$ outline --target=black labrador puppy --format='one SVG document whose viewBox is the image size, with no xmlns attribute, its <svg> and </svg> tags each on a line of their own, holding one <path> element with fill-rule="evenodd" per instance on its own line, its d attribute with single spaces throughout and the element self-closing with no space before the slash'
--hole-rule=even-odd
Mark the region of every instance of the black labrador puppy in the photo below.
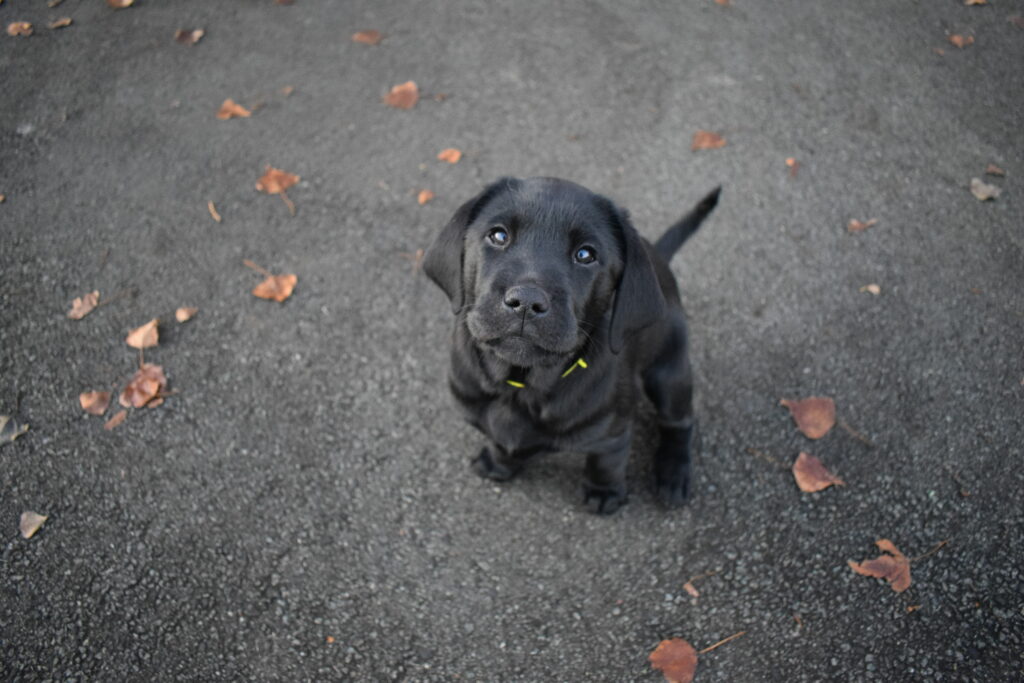
<svg viewBox="0 0 1024 683">
<path fill-rule="evenodd" d="M 534 454 L 558 451 L 586 453 L 584 501 L 594 513 L 611 513 L 626 502 L 625 472 L 632 439 L 632 419 L 642 389 L 656 407 L 660 436 L 654 464 L 658 496 L 669 505 L 679 505 L 687 499 L 694 428 L 692 372 L 688 358 L 686 322 L 668 261 L 717 204 L 720 188 L 712 192 L 652 245 L 637 233 L 625 212 L 611 201 L 569 181 L 551 178 L 503 179 L 492 184 L 459 208 L 425 254 L 424 271 L 450 298 L 456 317 L 451 354 L 450 387 L 467 420 L 491 440 L 472 461 L 477 474 L 495 480 L 509 480 Z"/>
</svg>

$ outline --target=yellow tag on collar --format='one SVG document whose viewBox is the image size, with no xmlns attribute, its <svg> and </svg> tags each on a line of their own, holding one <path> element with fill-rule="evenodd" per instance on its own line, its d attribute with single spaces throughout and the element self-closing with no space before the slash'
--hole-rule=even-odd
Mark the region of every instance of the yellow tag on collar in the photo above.
<svg viewBox="0 0 1024 683">
<path fill-rule="evenodd" d="M 511 380 L 506 380 L 507 384 L 516 388 L 524 388 L 525 384 L 523 383 Z"/>
<path fill-rule="evenodd" d="M 564 378 L 574 371 L 578 367 L 586 369 L 588 366 L 584 359 L 581 357 L 560 376 Z"/>
</svg>

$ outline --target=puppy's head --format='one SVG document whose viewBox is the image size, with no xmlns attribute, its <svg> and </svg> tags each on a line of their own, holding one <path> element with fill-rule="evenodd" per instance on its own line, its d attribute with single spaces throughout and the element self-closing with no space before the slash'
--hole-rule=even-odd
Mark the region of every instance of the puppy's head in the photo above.
<svg viewBox="0 0 1024 683">
<path fill-rule="evenodd" d="M 524 367 L 562 363 L 589 341 L 607 344 L 617 353 L 629 333 L 646 326 L 663 314 L 665 304 L 646 250 L 624 213 L 608 200 L 568 181 L 547 178 L 501 179 L 461 206 L 425 255 L 424 271 L 450 297 L 455 313 L 465 313 L 467 326 L 477 345 L 511 364 Z"/>
</svg>

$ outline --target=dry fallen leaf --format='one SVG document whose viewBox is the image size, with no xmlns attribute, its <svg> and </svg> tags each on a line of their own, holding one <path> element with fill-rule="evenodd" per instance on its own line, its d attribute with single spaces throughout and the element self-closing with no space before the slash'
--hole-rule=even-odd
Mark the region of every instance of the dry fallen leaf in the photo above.
<svg viewBox="0 0 1024 683">
<path fill-rule="evenodd" d="M 461 159 L 462 153 L 458 148 L 448 148 L 441 151 L 437 156 L 438 159 L 453 164 L 457 163 Z"/>
<path fill-rule="evenodd" d="M 719 135 L 713 132 L 703 130 L 699 130 L 693 135 L 691 147 L 692 151 L 715 149 L 726 146 L 726 140 Z"/>
<path fill-rule="evenodd" d="M 126 408 L 131 407 L 140 408 L 159 398 L 159 394 L 166 388 L 167 380 L 162 367 L 154 364 L 145 363 L 131 378 L 119 397 L 119 403 Z"/>
<path fill-rule="evenodd" d="M 48 516 L 39 514 L 31 511 L 26 511 L 21 514 L 19 525 L 21 536 L 25 539 L 30 539 L 41 527 L 48 518 Z"/>
<path fill-rule="evenodd" d="M 699 592 L 690 580 L 683 584 L 683 588 L 691 597 L 695 598 L 699 597 Z"/>
<path fill-rule="evenodd" d="M 147 323 L 130 331 L 125 341 L 129 346 L 139 349 L 143 349 L 152 347 L 158 345 L 158 319 L 153 319 Z"/>
<path fill-rule="evenodd" d="M 729 6 L 730 4 L 730 0 L 715 0 L 716 4 L 720 5 L 721 6 Z"/>
<path fill-rule="evenodd" d="M 997 186 L 985 183 L 980 178 L 972 178 L 970 184 L 970 191 L 978 200 L 983 201 L 997 198 L 1001 192 L 1001 188 Z"/>
<path fill-rule="evenodd" d="M 251 116 L 251 111 L 234 102 L 232 99 L 228 98 L 223 103 L 217 113 L 217 118 L 221 120 L 227 120 L 236 117 L 241 117 L 245 118 Z"/>
<path fill-rule="evenodd" d="M 862 293 L 869 293 L 878 297 L 881 293 L 881 289 L 879 285 L 875 283 L 872 283 L 861 287 L 859 290 Z"/>
<path fill-rule="evenodd" d="M 291 296 L 293 290 L 297 282 L 297 276 L 293 274 L 283 274 L 281 275 L 270 275 L 252 290 L 252 294 L 261 298 L 282 302 Z"/>
<path fill-rule="evenodd" d="M 392 107 L 403 109 L 412 109 L 418 101 L 419 97 L 419 93 L 417 85 L 413 80 L 408 82 L 392 87 L 390 91 L 384 98 L 384 103 Z"/>
<path fill-rule="evenodd" d="M 95 309 L 99 301 L 99 292 L 95 290 L 80 297 L 76 297 L 73 301 L 71 310 L 68 312 L 67 317 L 74 320 L 79 320 Z"/>
<path fill-rule="evenodd" d="M 193 45 L 197 44 L 201 38 L 205 35 L 205 31 L 202 29 L 189 30 L 185 29 L 179 29 L 174 33 L 174 38 L 178 43 Z"/>
<path fill-rule="evenodd" d="M 417 200 L 420 205 L 423 205 L 435 198 L 435 195 L 432 191 L 425 189 L 420 191 L 418 195 Z"/>
<path fill-rule="evenodd" d="M 848 560 L 848 564 L 854 572 L 861 575 L 886 579 L 894 591 L 903 592 L 911 585 L 910 562 L 895 546 L 889 539 L 880 539 L 875 543 L 884 554 L 872 560 L 867 560 L 857 563 Z"/>
<path fill-rule="evenodd" d="M 198 308 L 192 307 L 179 307 L 175 313 L 175 318 L 179 323 L 183 323 L 189 320 L 198 312 Z"/>
<path fill-rule="evenodd" d="M 991 163 L 987 165 L 985 173 L 988 175 L 999 176 L 1005 176 L 1007 171 Z"/>
<path fill-rule="evenodd" d="M 1008 21 L 1016 26 L 1021 29 L 1024 29 L 1024 16 L 1016 15 L 1012 15 L 1007 18 L 1007 22 Z"/>
<path fill-rule="evenodd" d="M 58 29 L 63 28 L 69 26 L 73 23 L 71 17 L 63 17 L 53 21 L 48 24 L 48 29 Z"/>
<path fill-rule="evenodd" d="M 222 218 L 220 214 L 217 210 L 212 200 L 209 200 L 207 207 L 209 212 L 212 218 L 218 223 L 222 222 Z"/>
<path fill-rule="evenodd" d="M 104 425 L 104 430 L 112 430 L 124 422 L 129 412 L 123 408 L 107 421 Z"/>
<path fill-rule="evenodd" d="M 694 676 L 697 664 L 697 652 L 687 641 L 677 638 L 663 640 L 648 657 L 652 667 L 662 672 L 666 680 L 670 683 L 690 683 Z"/>
<path fill-rule="evenodd" d="M 256 182 L 256 190 L 270 194 L 280 194 L 300 181 L 299 175 L 292 174 L 268 165 L 267 164 L 265 174 Z"/>
<path fill-rule="evenodd" d="M 105 413 L 110 402 L 111 396 L 111 392 L 103 391 L 90 391 L 81 393 L 79 397 L 81 407 L 86 412 L 92 415 L 100 416 Z"/>
<path fill-rule="evenodd" d="M 29 429 L 29 425 L 20 423 L 10 416 L 0 415 L 0 447 L 7 445 L 26 433 Z"/>
<path fill-rule="evenodd" d="M 21 21 L 10 23 L 7 27 L 7 34 L 10 36 L 22 36 L 26 37 L 33 35 L 32 23 Z"/>
<path fill-rule="evenodd" d="M 805 452 L 801 452 L 792 466 L 792 472 L 800 490 L 806 492 L 816 492 L 824 489 L 832 485 L 845 485 L 844 481 L 827 470 L 819 459 Z"/>
<path fill-rule="evenodd" d="M 799 170 L 800 164 L 795 158 L 790 157 L 785 160 L 786 165 L 790 170 L 790 177 L 795 178 Z"/>
<path fill-rule="evenodd" d="M 975 40 L 973 36 L 966 36 L 959 34 L 948 35 L 949 42 L 961 49 L 973 44 Z"/>
<path fill-rule="evenodd" d="M 383 37 L 379 31 L 375 30 L 364 30 L 353 34 L 352 39 L 353 41 L 369 45 L 378 45 L 381 41 Z"/>
<path fill-rule="evenodd" d="M 870 219 L 865 222 L 855 219 L 853 219 L 848 222 L 847 228 L 849 232 L 861 232 L 877 224 L 879 219 Z"/>
<path fill-rule="evenodd" d="M 964 3 L 966 6 L 983 5 L 987 4 L 987 0 L 964 0 Z"/>
<path fill-rule="evenodd" d="M 120 9 L 130 7 L 134 2 L 134 0 L 107 0 L 108 6 L 115 9 Z"/>
<path fill-rule="evenodd" d="M 835 405 L 833 399 L 826 397 L 812 397 L 800 400 L 781 399 L 780 404 L 788 408 L 800 431 L 810 439 L 819 439 L 826 435 L 835 423 Z"/>
</svg>

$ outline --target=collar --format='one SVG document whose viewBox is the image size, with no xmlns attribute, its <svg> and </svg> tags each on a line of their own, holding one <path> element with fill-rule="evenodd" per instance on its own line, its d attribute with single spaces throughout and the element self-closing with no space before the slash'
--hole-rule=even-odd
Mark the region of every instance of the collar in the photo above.
<svg viewBox="0 0 1024 683">
<path fill-rule="evenodd" d="M 518 389 L 527 387 L 524 381 L 527 370 L 524 368 L 514 368 L 510 374 L 510 378 L 506 379 L 506 384 Z M 583 369 L 587 369 L 588 365 L 582 357 L 580 357 L 561 374 L 561 378 L 565 378 L 570 374 L 578 367 Z"/>
</svg>

